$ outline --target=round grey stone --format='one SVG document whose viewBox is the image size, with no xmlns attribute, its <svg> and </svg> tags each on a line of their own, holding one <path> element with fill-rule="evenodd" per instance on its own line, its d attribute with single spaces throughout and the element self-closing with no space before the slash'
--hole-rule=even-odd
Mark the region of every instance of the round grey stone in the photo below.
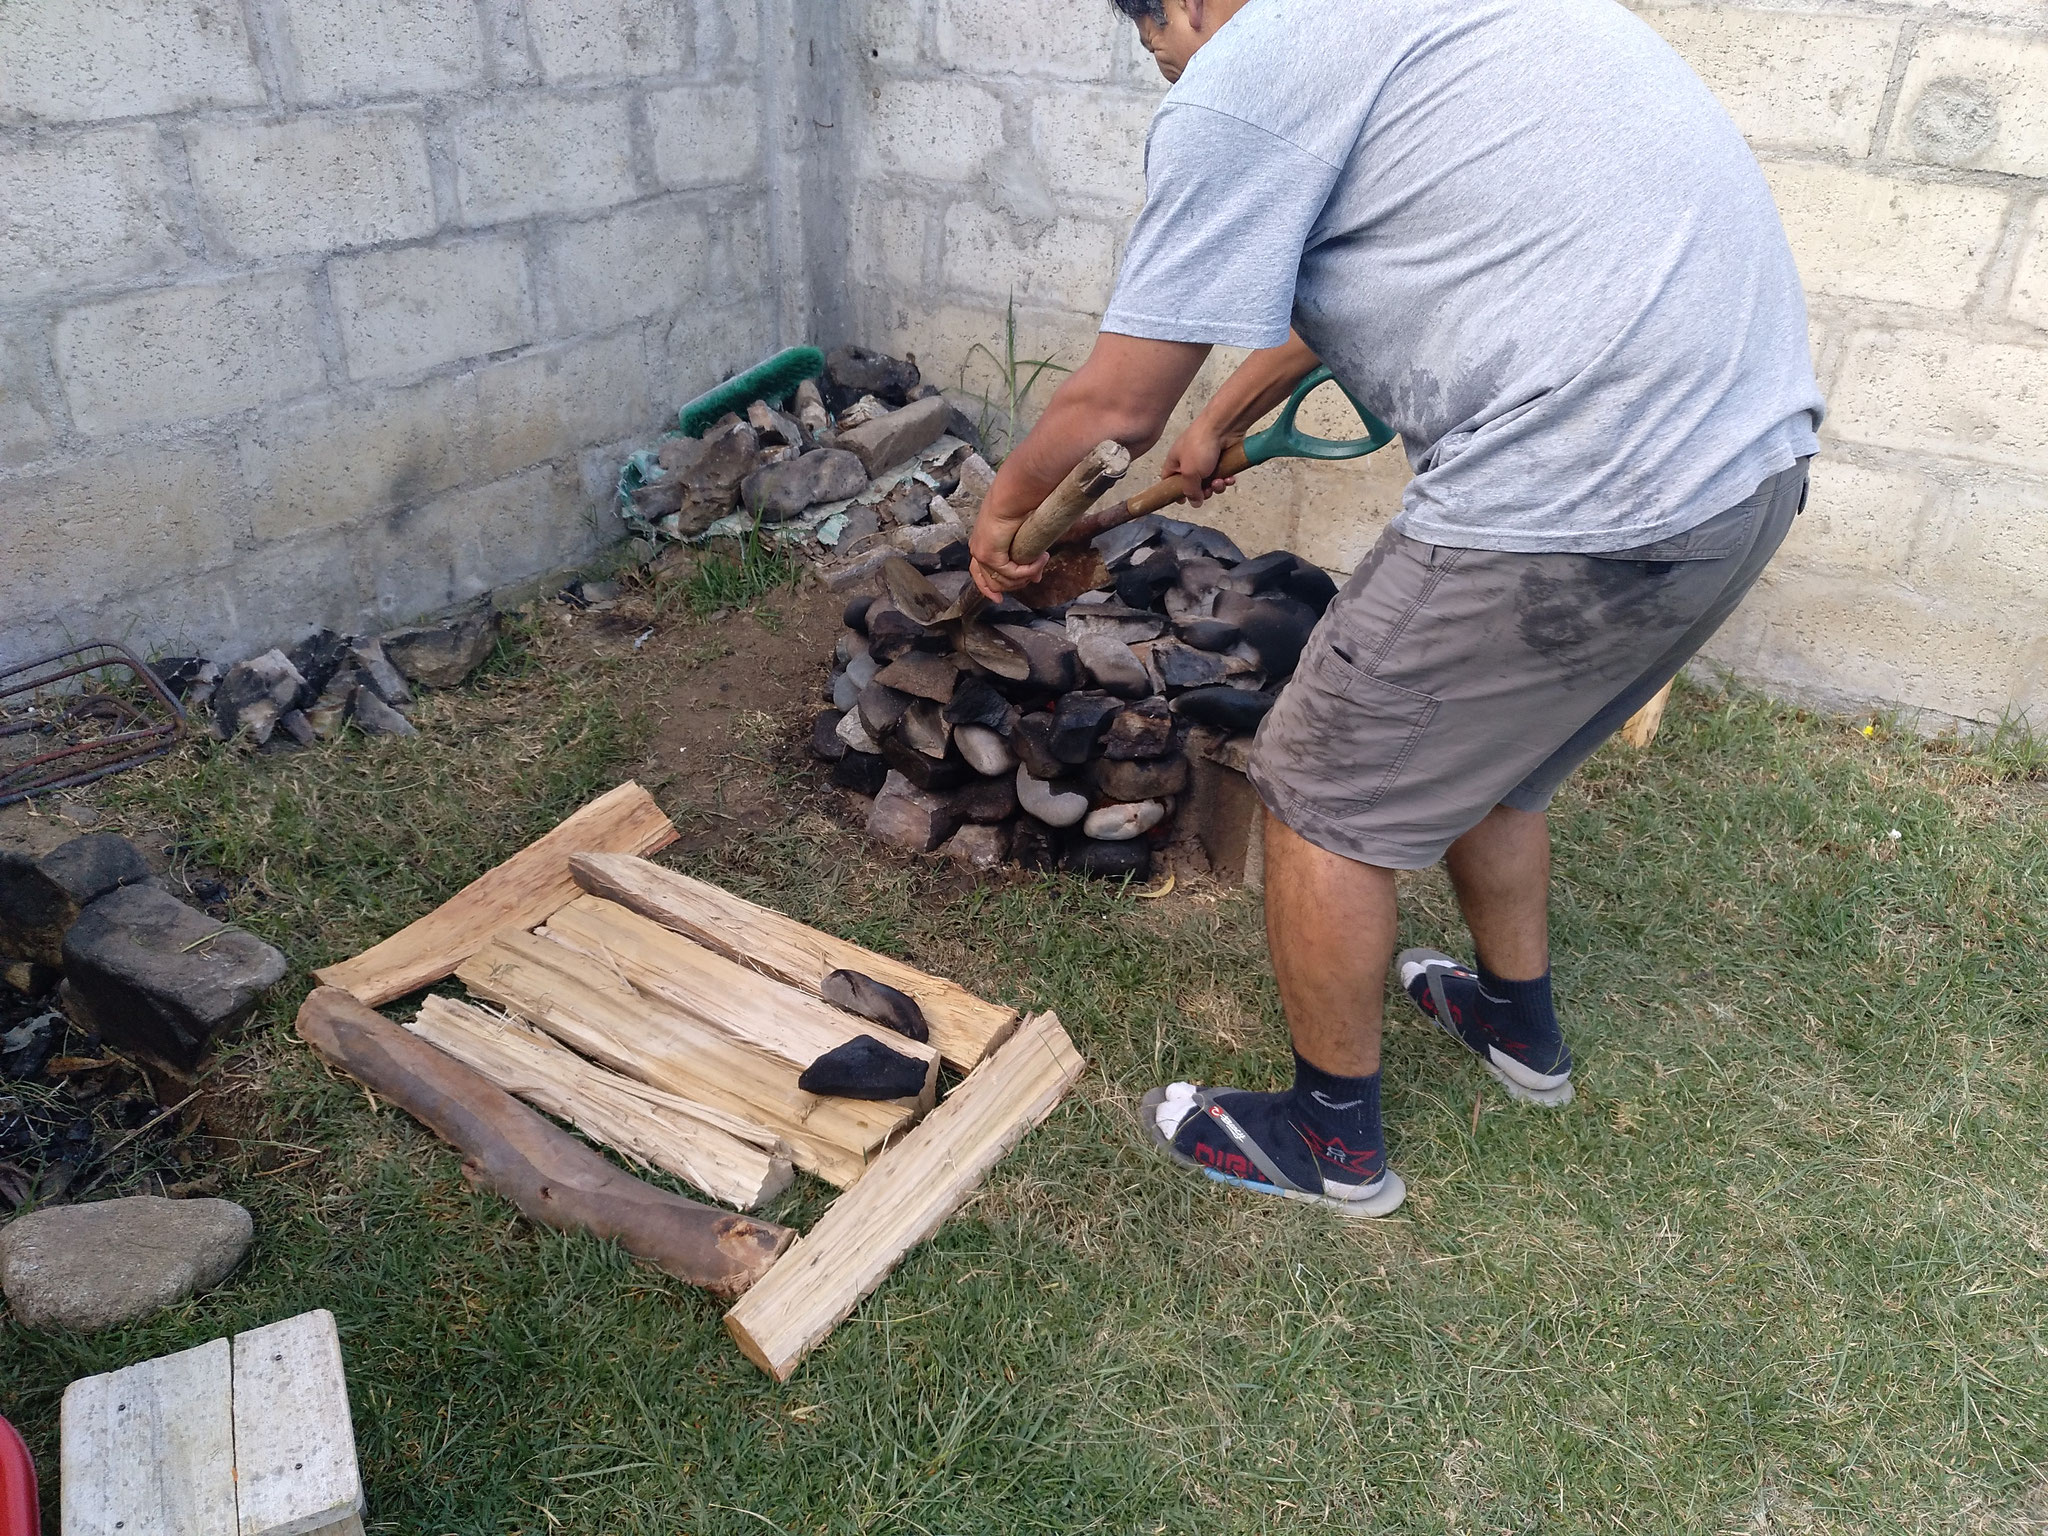
<svg viewBox="0 0 2048 1536">
<path fill-rule="evenodd" d="M 241 1262 L 254 1236 L 250 1213 L 233 1202 L 216 1199 L 172 1200 L 149 1195 L 34 1211 L 0 1229 L 0 1286 L 19 1321 L 29 1327 L 98 1331 L 138 1320 L 219 1284 Z"/>
</svg>

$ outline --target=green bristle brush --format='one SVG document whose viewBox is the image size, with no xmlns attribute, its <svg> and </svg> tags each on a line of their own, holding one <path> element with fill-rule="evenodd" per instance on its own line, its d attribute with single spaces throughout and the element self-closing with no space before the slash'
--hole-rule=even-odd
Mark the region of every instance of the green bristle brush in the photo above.
<svg viewBox="0 0 2048 1536">
<path fill-rule="evenodd" d="M 686 437 L 699 437 L 710 425 L 729 412 L 744 412 L 746 406 L 757 399 L 781 406 L 804 380 L 821 376 L 825 369 L 825 355 L 815 347 L 801 346 L 787 349 L 715 387 L 683 406 L 678 414 L 677 431 Z"/>
</svg>

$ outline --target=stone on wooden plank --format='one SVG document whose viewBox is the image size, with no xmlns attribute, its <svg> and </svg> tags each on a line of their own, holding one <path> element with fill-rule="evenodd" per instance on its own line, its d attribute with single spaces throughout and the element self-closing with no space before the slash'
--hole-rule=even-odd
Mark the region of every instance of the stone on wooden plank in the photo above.
<svg viewBox="0 0 2048 1536">
<path fill-rule="evenodd" d="M 849 499 L 866 489 L 868 477 L 859 460 L 853 455 L 833 447 L 790 458 L 749 473 L 740 490 L 740 507 L 765 522 L 778 523 L 800 515 L 811 506 Z"/>
<path fill-rule="evenodd" d="M 938 847 L 958 828 L 957 816 L 941 797 L 919 789 L 899 773 L 891 771 L 871 806 L 866 829 L 870 838 L 914 852 L 928 852 Z"/>
<path fill-rule="evenodd" d="M 95 1331 L 134 1322 L 217 1285 L 241 1262 L 253 1239 L 253 1223 L 248 1211 L 233 1202 L 216 1199 L 169 1200 L 151 1195 L 39 1209 L 0 1228 L 0 1284 L 18 1321 L 29 1327 Z"/>
<path fill-rule="evenodd" d="M 463 682 L 488 658 L 497 641 L 499 622 L 497 611 L 486 602 L 472 606 L 462 613 L 435 624 L 399 629 L 380 638 L 384 654 L 406 679 L 427 688 L 454 688 Z"/>
<path fill-rule="evenodd" d="M 906 994 L 858 971 L 841 968 L 828 973 L 822 980 L 820 993 L 824 1000 L 921 1043 L 929 1041 L 929 1025 L 916 1001 Z"/>
<path fill-rule="evenodd" d="M 1083 833 L 1087 838 L 1104 841 L 1120 841 L 1136 838 L 1160 823 L 1165 818 L 1166 808 L 1160 801 L 1146 800 L 1131 803 L 1106 806 L 1090 812 L 1082 824 Z"/>
<path fill-rule="evenodd" d="M 94 833 L 72 838 L 37 858 L 18 850 L 0 848 L 0 957 L 55 968 L 62 966 L 62 938 L 84 907 L 114 889 L 147 881 L 151 873 L 140 851 L 126 839 L 111 833 Z"/>
<path fill-rule="evenodd" d="M 1060 788 L 1057 784 L 1034 776 L 1024 766 L 1020 766 L 1014 782 L 1018 803 L 1026 813 L 1049 826 L 1066 827 L 1078 824 L 1088 814 L 1089 800 L 1085 794 Z"/>
<path fill-rule="evenodd" d="M 817 1057 L 798 1077 L 798 1088 L 809 1093 L 867 1100 L 887 1100 L 915 1097 L 922 1092 L 928 1070 L 924 1062 L 894 1050 L 870 1034 L 859 1034 Z"/>
<path fill-rule="evenodd" d="M 1189 784 L 1189 767 L 1185 755 L 1174 754 L 1146 759 L 1117 759 L 1104 756 L 1090 765 L 1090 782 L 1103 797 L 1113 802 L 1132 803 L 1158 799 L 1183 793 Z"/>
</svg>

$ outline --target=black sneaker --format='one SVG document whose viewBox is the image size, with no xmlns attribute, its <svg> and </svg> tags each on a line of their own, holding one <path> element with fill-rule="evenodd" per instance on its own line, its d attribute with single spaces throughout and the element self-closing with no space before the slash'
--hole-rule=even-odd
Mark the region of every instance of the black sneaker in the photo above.
<svg viewBox="0 0 2048 1536">
<path fill-rule="evenodd" d="M 1558 1109 L 1573 1102 L 1571 1054 L 1561 1035 L 1547 1041 L 1527 1042 L 1508 1039 L 1481 1019 L 1479 978 L 1475 972 L 1442 952 L 1418 947 L 1404 951 L 1395 960 L 1402 985 L 1423 1013 L 1475 1054 L 1515 1101 Z"/>
</svg>

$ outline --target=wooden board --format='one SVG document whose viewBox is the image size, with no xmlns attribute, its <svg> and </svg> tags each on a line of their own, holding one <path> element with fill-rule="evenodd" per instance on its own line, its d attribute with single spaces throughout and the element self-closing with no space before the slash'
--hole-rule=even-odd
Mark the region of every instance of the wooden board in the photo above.
<svg viewBox="0 0 2048 1536">
<path fill-rule="evenodd" d="M 802 1071 L 820 1056 L 863 1034 L 925 1064 L 925 1083 L 918 1097 L 920 1109 L 929 1109 L 936 1099 L 939 1053 L 932 1045 L 918 1042 L 826 1002 L 814 994 L 747 968 L 619 904 L 586 894 L 551 916 L 544 930 L 548 936 L 604 959 L 636 988 Z"/>
<path fill-rule="evenodd" d="M 441 906 L 363 953 L 314 973 L 322 983 L 345 989 L 373 1008 L 448 976 L 502 927 L 531 927 L 576 895 L 578 888 L 567 867 L 570 856 L 586 851 L 645 855 L 671 843 L 678 833 L 645 790 L 630 780 L 586 805 L 504 863 L 488 871 Z"/>
<path fill-rule="evenodd" d="M 908 1135 L 881 1156 L 857 1186 L 838 1197 L 818 1222 L 727 1315 L 725 1324 L 747 1356 L 778 1380 L 787 1380 L 801 1359 L 871 1292 L 913 1246 L 930 1236 L 971 1194 L 995 1163 L 1052 1110 L 1085 1065 L 1053 1013 L 1032 1016 Z"/>
<path fill-rule="evenodd" d="M 333 1315 L 323 1308 L 239 1334 L 233 1340 L 233 1411 L 235 1467 L 240 1536 L 358 1536 L 364 1505 L 339 1339 Z"/>
<path fill-rule="evenodd" d="M 632 856 L 605 852 L 575 855 L 570 862 L 574 878 L 588 891 L 623 905 L 740 963 L 816 995 L 825 974 L 837 969 L 852 969 L 912 996 L 919 1004 L 930 1027 L 931 1041 L 949 1066 L 968 1072 L 1017 1026 L 1018 1011 L 982 999 L 953 982 L 817 930 L 713 886 Z"/>
<path fill-rule="evenodd" d="M 232 1412 L 232 1356 L 229 1341 L 221 1338 L 192 1349 L 72 1382 L 63 1395 L 61 1414 L 61 1536 L 230 1536 L 238 1530 Z"/>
<path fill-rule="evenodd" d="M 643 1165 L 661 1168 L 736 1209 L 754 1209 L 788 1187 L 794 1175 L 788 1145 L 753 1124 L 590 1063 L 535 1027 L 491 1010 L 441 996 L 429 996 L 408 1030 L 466 1064 L 504 1090 L 574 1125 L 589 1137 Z"/>
<path fill-rule="evenodd" d="M 468 1181 L 501 1194 L 530 1219 L 553 1228 L 611 1239 L 670 1275 L 728 1297 L 737 1296 L 762 1275 L 795 1235 L 778 1224 L 717 1209 L 649 1185 L 617 1168 L 584 1142 L 555 1126 L 462 1063 L 411 1035 L 339 988 L 321 987 L 308 996 L 296 1019 L 298 1032 L 321 1056 L 412 1115 L 466 1155 L 461 1170 Z"/>
<path fill-rule="evenodd" d="M 857 1180 L 886 1142 L 912 1122 L 918 1106 L 903 1101 L 871 1102 L 814 1096 L 797 1088 L 797 1071 L 785 1060 L 739 1040 L 639 990 L 607 962 L 544 936 L 509 930 L 461 965 L 456 974 L 474 995 L 496 1003 L 606 1067 L 753 1122 L 787 1141 L 796 1165 L 843 1188 Z"/>
</svg>

